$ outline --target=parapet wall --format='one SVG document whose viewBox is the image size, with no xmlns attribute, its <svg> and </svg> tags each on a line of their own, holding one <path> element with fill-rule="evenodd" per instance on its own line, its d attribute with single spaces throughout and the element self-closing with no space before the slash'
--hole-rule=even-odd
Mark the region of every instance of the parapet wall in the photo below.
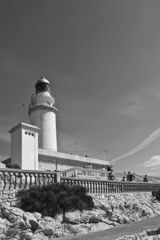
<svg viewBox="0 0 160 240">
<path fill-rule="evenodd" d="M 40 186 L 49 184 L 57 182 L 65 183 L 69 185 L 78 185 L 82 186 L 86 188 L 89 194 L 112 194 L 130 192 L 149 192 L 157 190 L 160 190 L 160 183 L 148 183 L 140 182 L 142 183 L 134 182 L 111 181 L 96 179 L 89 179 L 66 177 L 61 177 L 60 172 L 42 171 L 34 171 L 14 169 L 0 169 L 0 203 L 8 204 L 11 206 L 16 206 L 17 204 L 16 193 L 20 190 L 24 189 L 28 189 L 32 186 Z"/>
<path fill-rule="evenodd" d="M 15 169 L 0 169 L 0 203 L 10 204 L 8 205 L 13 206 L 17 205 L 16 193 L 20 190 L 24 189 L 28 189 L 32 186 L 36 185 L 37 186 L 46 185 L 52 183 L 53 183 L 58 180 L 55 176 L 59 176 L 53 172 L 35 171 L 30 171 Z"/>
</svg>

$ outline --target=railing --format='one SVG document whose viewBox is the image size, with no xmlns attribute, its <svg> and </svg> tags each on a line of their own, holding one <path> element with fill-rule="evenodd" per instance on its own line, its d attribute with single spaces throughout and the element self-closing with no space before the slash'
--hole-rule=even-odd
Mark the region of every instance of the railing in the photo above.
<svg viewBox="0 0 160 240">
<path fill-rule="evenodd" d="M 61 174 L 62 177 L 66 177 L 83 178 L 100 179 L 105 178 L 103 179 L 108 179 L 108 171 L 101 169 L 102 170 L 98 169 L 93 169 L 85 168 L 75 167 L 77 168 L 72 168 L 62 171 Z"/>
<path fill-rule="evenodd" d="M 45 171 L 33 171 L 29 170 L 13 169 L 0 169 L 0 187 L 3 188 L 7 188 L 5 187 L 12 188 L 20 188 L 20 189 L 24 188 L 28 188 L 33 185 L 38 185 L 38 186 L 52 183 L 56 182 L 56 176 L 55 172 Z"/>
<path fill-rule="evenodd" d="M 128 182 L 113 181 L 95 180 L 87 179 L 67 178 L 61 177 L 61 182 L 65 183 L 69 185 L 78 185 L 82 186 L 86 188 L 88 193 L 114 193 L 133 192 L 149 192 L 157 190 L 160 190 L 160 184 L 156 183 L 146 183 Z"/>
<path fill-rule="evenodd" d="M 86 188 L 88 193 L 104 193 L 108 194 L 112 193 L 135 192 L 149 192 L 157 190 L 160 190 L 160 183 L 155 183 L 133 182 L 112 181 L 108 181 L 110 180 L 84 178 L 60 177 L 60 172 L 42 171 L 36 171 L 16 169 L 0 169 L 0 190 L 3 189 L 8 189 L 12 188 L 19 189 L 26 189 L 34 185 L 41 186 L 41 185 L 45 185 L 57 182 L 60 182 L 65 183 L 69 185 L 78 185 L 82 186 Z"/>
</svg>

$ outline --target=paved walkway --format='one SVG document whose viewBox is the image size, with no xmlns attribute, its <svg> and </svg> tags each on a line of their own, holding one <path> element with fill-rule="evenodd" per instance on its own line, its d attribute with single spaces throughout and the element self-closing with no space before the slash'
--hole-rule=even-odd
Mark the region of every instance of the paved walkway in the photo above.
<svg viewBox="0 0 160 240">
<path fill-rule="evenodd" d="M 68 240 L 114 240 L 119 237 L 121 237 L 125 235 L 130 235 L 135 233 L 139 233 L 143 231 L 143 230 L 152 229 L 156 229 L 160 227 L 160 216 L 155 216 L 157 217 L 148 218 L 136 223 L 126 224 L 106 230 L 103 231 L 80 235 L 75 236 L 68 238 L 62 238 L 58 240 L 61 240 L 63 239 Z"/>
</svg>

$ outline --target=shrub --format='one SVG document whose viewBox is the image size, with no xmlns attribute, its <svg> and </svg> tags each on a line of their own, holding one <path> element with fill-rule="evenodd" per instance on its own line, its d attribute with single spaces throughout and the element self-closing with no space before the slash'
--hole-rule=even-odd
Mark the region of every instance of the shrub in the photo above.
<svg viewBox="0 0 160 240">
<path fill-rule="evenodd" d="M 16 164 L 11 163 L 7 165 L 7 168 L 17 169 L 21 169 L 20 168 L 18 164 Z"/>
<path fill-rule="evenodd" d="M 45 186 L 34 186 L 32 187 L 28 190 L 22 190 L 17 193 L 17 196 L 19 200 L 20 208 L 21 208 L 25 211 L 34 212 L 39 212 L 44 216 L 49 216 L 53 217 L 58 213 L 63 212 L 63 216 L 65 217 L 65 212 L 75 210 L 77 209 L 81 211 L 85 209 L 92 209 L 94 206 L 94 204 L 91 196 L 88 196 L 85 188 L 81 186 L 75 185 L 70 186 L 62 183 L 54 183 L 56 184 L 52 184 Z"/>
<path fill-rule="evenodd" d="M 160 200 L 160 190 L 155 190 L 157 191 L 152 191 L 152 196 L 155 197 L 159 202 Z"/>
</svg>

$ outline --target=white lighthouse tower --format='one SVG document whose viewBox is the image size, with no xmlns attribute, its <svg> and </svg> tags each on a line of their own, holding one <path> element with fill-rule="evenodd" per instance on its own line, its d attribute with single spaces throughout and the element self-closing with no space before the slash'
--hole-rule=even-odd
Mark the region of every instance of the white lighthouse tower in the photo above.
<svg viewBox="0 0 160 240">
<path fill-rule="evenodd" d="M 42 78 L 36 82 L 34 92 L 31 97 L 31 102 L 29 106 L 28 114 L 30 119 L 30 123 L 33 125 L 38 126 L 40 129 L 38 140 L 39 148 L 57 151 L 57 143 L 56 122 L 56 116 L 57 110 L 55 106 L 55 99 L 51 96 L 50 89 L 51 85 L 49 81 L 42 74 Z"/>
</svg>

